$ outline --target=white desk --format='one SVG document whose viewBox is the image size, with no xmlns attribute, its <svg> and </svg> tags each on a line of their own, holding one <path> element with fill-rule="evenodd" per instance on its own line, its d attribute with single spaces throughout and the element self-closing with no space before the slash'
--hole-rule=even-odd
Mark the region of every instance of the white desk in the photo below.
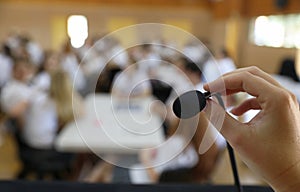
<svg viewBox="0 0 300 192">
<path fill-rule="evenodd" d="M 150 114 L 149 109 L 153 100 L 151 98 L 132 100 L 129 103 L 123 102 L 110 95 L 99 94 L 87 96 L 85 103 L 85 115 L 80 119 L 76 120 L 76 122 L 69 124 L 60 132 L 54 146 L 60 151 L 73 152 L 86 152 L 93 151 L 94 153 L 133 154 L 138 153 L 139 149 L 155 147 L 164 142 L 164 139 L 162 127 L 162 123 L 159 117 Z"/>
</svg>

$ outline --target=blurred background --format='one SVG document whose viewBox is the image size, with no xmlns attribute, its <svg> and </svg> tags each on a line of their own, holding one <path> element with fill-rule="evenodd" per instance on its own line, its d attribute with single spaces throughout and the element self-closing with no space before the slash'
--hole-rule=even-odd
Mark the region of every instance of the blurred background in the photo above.
<svg viewBox="0 0 300 192">
<path fill-rule="evenodd" d="M 243 66 L 256 65 L 269 72 L 275 72 L 280 62 L 281 58 L 287 55 L 295 55 L 297 50 L 295 47 L 299 41 L 294 35 L 299 29 L 299 20 L 296 15 L 275 18 L 268 23 L 275 28 L 271 28 L 264 24 L 260 25 L 261 29 L 255 30 L 261 32 L 260 36 L 268 30 L 273 32 L 266 37 L 280 43 L 278 43 L 265 47 L 263 43 L 254 41 L 255 28 L 254 30 L 255 20 L 260 16 L 264 16 L 292 14 L 297 14 L 300 8 L 299 2 L 295 0 L 267 0 L 263 1 L 255 0 L 251 1 L 243 0 L 187 0 L 189 1 L 175 0 L 171 1 L 145 0 L 140 1 L 128 0 L 119 1 L 115 0 L 106 1 L 90 0 L 83 2 L 79 0 L 73 1 L 63 0 L 65 1 L 39 1 L 29 0 L 25 1 L 11 0 L 1 0 L 1 14 L 0 21 L 1 25 L 0 38 L 5 39 L 8 34 L 15 32 L 27 33 L 32 39 L 36 41 L 44 48 L 59 48 L 64 40 L 67 38 L 67 32 L 68 18 L 72 15 L 82 15 L 86 18 L 88 25 L 88 36 L 92 37 L 96 35 L 108 33 L 122 27 L 139 23 L 155 22 L 177 26 L 191 33 L 203 41 L 208 41 L 213 51 L 225 45 L 226 45 L 235 59 L 237 66 Z M 290 42 L 286 43 L 283 41 L 293 41 L 294 45 Z M 284 32 L 281 31 L 285 28 Z"/>
<path fill-rule="evenodd" d="M 227 50 L 225 56 L 230 58 L 234 68 L 250 66 L 257 66 L 271 74 L 278 74 L 285 58 L 291 58 L 294 69 L 300 74 L 300 1 L 296 0 L 165 0 L 13 0 L 0 0 L 0 33 L 1 53 L 5 56 L 9 48 L 8 57 L 12 59 L 10 66 L 10 71 L 14 70 L 13 64 L 18 61 L 15 57 L 28 57 L 33 66 L 35 76 L 40 73 L 41 67 L 49 55 L 49 51 L 58 53 L 63 70 L 69 74 L 72 80 L 72 64 L 68 65 L 66 60 L 72 58 L 67 56 L 71 52 L 75 53 L 76 67 L 86 53 L 86 49 L 102 37 L 121 28 L 142 23 L 157 23 L 175 26 L 192 34 L 206 45 L 213 55 L 218 57 L 219 50 Z M 16 135 L 12 133 L 6 124 L 1 127 L 0 148 L 0 179 L 17 179 L 25 162 L 20 159 L 20 146 L 16 140 Z M 152 35 L 159 33 L 150 31 L 144 34 L 134 32 L 116 35 L 117 43 L 107 42 L 122 48 L 138 38 L 141 42 L 163 42 L 185 50 L 189 53 L 187 47 L 193 47 L 193 43 L 188 39 L 177 34 L 167 30 L 159 32 L 160 36 Z M 105 172 L 123 175 L 122 171 L 112 171 L 111 167 L 97 164 L 98 158 L 84 156 L 76 159 L 82 164 L 71 170 L 72 176 L 59 178 L 67 180 L 77 180 L 93 182 L 113 182 L 113 176 L 104 176 L 98 173 L 91 173 L 92 167 L 100 167 L 98 172 Z M 233 180 L 227 153 L 220 152 L 218 160 L 205 183 L 220 184 L 232 184 Z M 128 52 L 127 56 L 120 56 L 109 71 L 108 78 L 97 79 L 98 82 L 102 83 L 107 81 L 110 87 L 114 75 L 125 68 L 132 60 L 137 61 L 141 56 L 148 47 L 139 47 Z M 263 181 L 254 174 L 241 162 L 237 156 L 242 184 L 265 185 Z M 78 82 L 77 91 L 82 100 L 90 93 L 90 89 Z M 83 68 L 82 75 L 85 83 L 91 80 L 93 68 L 90 64 L 89 67 Z M 152 52 L 153 57 L 166 59 L 166 56 L 159 55 L 159 51 L 153 47 Z M 99 86 L 97 92 L 102 93 L 110 93 L 110 89 L 106 86 Z M 3 114 L 9 117 L 16 117 L 10 114 L 2 99 Z M 2 91 L 14 75 L 1 82 Z M 88 164 L 82 172 L 83 159 L 90 159 Z M 36 84 L 46 90 L 51 89 L 40 82 Z M 300 90 L 298 78 L 297 84 L 291 90 Z M 29 175 L 26 179 L 36 179 L 36 177 Z M 0 65 L 5 62 L 4 56 L 0 60 Z M 103 49 L 114 50 L 108 45 Z M 88 173 L 92 175 L 88 179 L 84 178 Z M 6 73 L 2 67 L 0 74 Z M 189 64 L 183 62 L 183 67 Z M 51 179 L 50 176 L 43 179 Z M 123 182 L 129 182 L 127 178 Z M 116 65 L 118 70 L 114 71 Z M 152 82 L 152 92 L 154 87 Z"/>
</svg>

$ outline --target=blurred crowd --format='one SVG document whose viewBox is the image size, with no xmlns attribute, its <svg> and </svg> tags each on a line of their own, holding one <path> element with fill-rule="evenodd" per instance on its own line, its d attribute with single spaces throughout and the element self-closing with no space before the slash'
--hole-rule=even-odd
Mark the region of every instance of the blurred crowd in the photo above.
<svg viewBox="0 0 300 192">
<path fill-rule="evenodd" d="M 72 154 L 58 153 L 54 147 L 55 137 L 65 125 L 73 121 L 75 117 L 83 115 L 84 111 L 82 101 L 89 93 L 110 93 L 119 97 L 129 97 L 133 98 L 153 96 L 160 100 L 162 105 L 167 106 L 168 110 L 164 124 L 164 131 L 167 139 L 174 134 L 174 130 L 178 125 L 178 120 L 171 111 L 172 102 L 177 96 L 187 91 L 196 89 L 202 91 L 202 87 L 205 82 L 214 80 L 223 74 L 236 69 L 235 63 L 226 49 L 222 48 L 214 54 L 202 43 L 189 41 L 181 48 L 175 46 L 171 43 L 158 39 L 154 41 L 142 42 L 138 45 L 125 49 L 117 38 L 107 36 L 103 38 L 89 38 L 81 48 L 75 49 L 71 46 L 70 41 L 66 41 L 60 50 L 43 50 L 41 46 L 27 35 L 12 33 L 2 42 L 0 56 L 0 100 L 2 116 L 14 130 L 20 149 L 33 149 L 39 152 L 35 161 L 42 162 L 51 155 L 52 161 L 64 162 L 63 167 L 67 167 L 73 158 Z M 173 160 L 165 165 L 152 170 L 148 169 L 148 181 L 142 182 L 158 181 L 166 178 L 165 170 L 178 170 L 187 175 L 185 171 L 196 167 L 198 175 L 193 178 L 202 181 L 208 180 L 219 154 L 224 148 L 226 144 L 224 140 L 220 135 L 215 145 L 205 155 L 199 155 L 197 151 L 204 133 L 202 132 L 196 133 L 189 147 L 185 148 L 184 152 Z M 182 138 L 176 137 L 169 147 L 156 152 L 150 151 L 146 154 L 141 154 L 141 162 L 145 166 L 166 153 L 176 146 L 183 146 Z M 235 98 L 226 98 L 227 108 L 236 104 Z M 154 111 L 162 115 L 162 106 L 156 106 Z M 176 174 L 169 172 L 168 178 L 176 179 Z M 27 170 L 23 170 L 18 177 L 23 177 Z M 26 154 L 20 157 L 26 160 Z M 148 154 L 156 154 L 155 158 Z M 39 155 L 46 151 L 45 155 Z M 295 81 L 300 82 L 298 77 Z M 198 126 L 208 126 L 202 124 Z"/>
</svg>

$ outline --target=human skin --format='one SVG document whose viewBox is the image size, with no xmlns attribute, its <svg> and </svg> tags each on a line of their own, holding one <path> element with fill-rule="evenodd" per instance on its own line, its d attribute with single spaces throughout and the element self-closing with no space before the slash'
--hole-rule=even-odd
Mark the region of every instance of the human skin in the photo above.
<svg viewBox="0 0 300 192">
<path fill-rule="evenodd" d="M 234 119 L 228 114 L 225 115 L 224 122 L 220 132 L 232 146 L 246 164 L 255 172 L 264 178 L 276 192 L 295 191 L 300 191 L 300 118 L 299 105 L 295 96 L 284 88 L 269 75 L 256 67 L 249 67 L 247 68 L 242 68 L 226 74 L 214 81 L 205 85 L 204 89 L 211 92 L 220 92 L 224 95 L 232 95 L 239 92 L 246 92 L 254 97 L 245 101 L 231 111 L 235 115 L 241 115 L 251 109 L 261 110 L 250 122 L 242 123 Z M 223 109 L 210 99 L 205 110 L 207 113 L 211 107 L 219 107 L 221 111 Z"/>
</svg>

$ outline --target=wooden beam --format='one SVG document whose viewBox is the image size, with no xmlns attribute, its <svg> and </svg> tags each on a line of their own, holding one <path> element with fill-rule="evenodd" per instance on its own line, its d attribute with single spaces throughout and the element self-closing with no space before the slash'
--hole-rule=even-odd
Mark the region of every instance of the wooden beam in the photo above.
<svg viewBox="0 0 300 192">
<path fill-rule="evenodd" d="M 233 15 L 244 15 L 245 13 L 245 3 L 243 3 L 247 0 L 221 0 L 223 1 L 219 1 L 213 2 L 211 8 L 214 18 L 219 19 L 226 19 Z"/>
<path fill-rule="evenodd" d="M 249 1 L 246 1 L 246 5 L 247 9 L 246 16 L 251 17 L 262 15 L 267 15 L 282 14 L 299 13 L 300 11 L 300 1 L 298 0 L 288 0 L 287 6 L 281 9 L 280 8 L 276 6 L 276 1 L 274 0 L 253 0 Z"/>
<path fill-rule="evenodd" d="M 197 8 L 206 9 L 210 9 L 210 2 L 207 0 L 25 0 L 27 1 L 21 0 L 0 0 L 0 2 L 26 4 L 45 4 L 49 5 L 70 4 L 95 5 L 112 6 L 119 6 L 117 7 L 126 6 L 141 6 L 146 7 L 144 6 L 157 7 L 178 7 L 176 8 L 185 7 Z"/>
<path fill-rule="evenodd" d="M 240 16 L 247 17 L 253 17 L 261 15 L 269 15 L 284 14 L 299 13 L 300 11 L 300 1 L 298 0 L 287 0 L 287 5 L 283 8 L 279 8 L 276 4 L 276 0 L 219 0 L 221 1 L 217 1 L 210 3 L 212 4 L 211 9 L 213 14 L 216 19 L 226 19 L 233 15 L 234 14 L 239 14 Z"/>
</svg>

